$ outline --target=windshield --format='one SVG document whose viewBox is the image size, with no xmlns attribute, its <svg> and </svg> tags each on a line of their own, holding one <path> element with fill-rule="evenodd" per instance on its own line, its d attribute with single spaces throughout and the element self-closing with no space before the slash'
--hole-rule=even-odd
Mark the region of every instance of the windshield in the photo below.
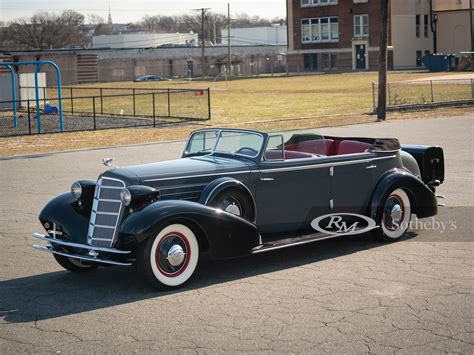
<svg viewBox="0 0 474 355">
<path fill-rule="evenodd" d="M 208 153 L 208 154 L 216 152 L 241 155 L 254 158 L 257 157 L 262 147 L 264 139 L 261 134 L 254 132 L 226 130 L 208 130 L 195 132 L 189 139 L 186 149 L 186 154 L 195 154 Z"/>
</svg>

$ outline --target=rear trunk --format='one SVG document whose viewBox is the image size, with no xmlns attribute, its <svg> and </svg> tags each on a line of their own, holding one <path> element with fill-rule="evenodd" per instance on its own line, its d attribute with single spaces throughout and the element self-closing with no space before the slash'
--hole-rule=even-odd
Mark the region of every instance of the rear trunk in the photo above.
<svg viewBox="0 0 474 355">
<path fill-rule="evenodd" d="M 444 159 L 443 148 L 436 146 L 412 145 L 402 145 L 402 150 L 410 154 L 414 157 L 418 164 L 423 182 L 433 188 L 440 185 L 444 180 Z"/>
</svg>

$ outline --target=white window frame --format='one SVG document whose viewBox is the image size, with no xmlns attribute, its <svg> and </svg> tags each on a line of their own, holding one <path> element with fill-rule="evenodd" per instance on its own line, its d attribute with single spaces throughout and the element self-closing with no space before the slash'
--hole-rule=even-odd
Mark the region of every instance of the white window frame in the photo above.
<svg viewBox="0 0 474 355">
<path fill-rule="evenodd" d="M 369 33 L 369 18 L 368 14 L 361 14 L 359 15 L 354 15 L 354 37 L 357 38 L 361 38 L 368 37 Z M 366 27 L 365 27 L 363 21 L 365 17 L 367 19 L 367 23 Z M 366 33 L 364 33 L 364 28 L 367 28 L 366 29 Z M 358 33 L 358 28 L 360 29 L 360 33 Z"/>
<path fill-rule="evenodd" d="M 306 18 L 301 19 L 301 43 L 335 43 L 339 42 L 339 21 L 337 15 L 332 17 Z M 323 20 L 328 21 L 323 25 L 327 26 L 327 31 L 328 39 L 322 39 L 323 30 L 322 25 Z M 303 26 L 307 26 L 309 32 L 306 41 L 304 35 Z M 335 26 L 335 31 L 333 31 L 333 26 Z M 316 32 L 315 34 L 314 28 L 316 28 Z M 330 22 L 335 19 L 336 21 Z M 302 22 L 307 22 L 305 24 Z"/>
<path fill-rule="evenodd" d="M 338 4 L 338 0 L 300 0 L 300 6 L 302 7 L 306 7 L 323 6 L 336 5 Z M 308 2 L 304 4 L 303 5 L 303 1 Z"/>
</svg>

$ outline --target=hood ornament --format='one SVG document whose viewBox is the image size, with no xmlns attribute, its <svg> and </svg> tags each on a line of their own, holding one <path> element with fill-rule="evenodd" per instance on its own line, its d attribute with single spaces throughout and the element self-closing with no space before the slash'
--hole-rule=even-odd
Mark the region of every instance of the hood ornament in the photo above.
<svg viewBox="0 0 474 355">
<path fill-rule="evenodd" d="M 106 157 L 105 159 L 104 157 L 102 161 L 103 165 L 113 168 L 118 168 L 118 166 L 112 164 L 112 162 L 114 158 Z"/>
</svg>

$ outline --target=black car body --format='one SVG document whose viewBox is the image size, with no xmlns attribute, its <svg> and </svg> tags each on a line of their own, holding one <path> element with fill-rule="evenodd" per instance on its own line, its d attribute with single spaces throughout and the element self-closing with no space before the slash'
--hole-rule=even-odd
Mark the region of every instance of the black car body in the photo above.
<svg viewBox="0 0 474 355">
<path fill-rule="evenodd" d="M 206 252 L 214 259 L 239 257 L 342 235 L 341 231 L 321 230 L 315 223 L 336 214 L 348 219 L 354 233 L 370 229 L 380 239 L 390 241 L 399 240 L 406 231 L 412 214 L 422 218 L 435 215 L 437 211 L 435 188 L 444 181 L 443 150 L 438 147 L 408 145 L 401 147 L 397 139 L 324 137 L 316 134 L 296 134 L 284 143 L 283 135 L 270 135 L 256 131 L 225 129 L 209 129 L 192 132 L 181 159 L 107 170 L 96 180 L 81 180 L 73 184 L 72 191 L 60 195 L 48 203 L 41 212 L 39 218 L 47 233 L 33 235 L 47 242 L 46 246 L 34 246 L 41 250 L 51 252 L 62 266 L 73 271 L 86 271 L 105 264 L 128 265 L 135 262 L 152 283 L 161 288 L 176 287 L 186 283 L 194 273 L 201 253 Z M 355 218 L 368 220 L 371 228 L 353 222 Z"/>
<path fill-rule="evenodd" d="M 162 77 L 154 75 L 142 75 L 144 76 L 140 76 L 135 79 L 134 82 L 139 82 L 156 81 L 169 81 L 169 79 L 167 78 Z"/>
</svg>

